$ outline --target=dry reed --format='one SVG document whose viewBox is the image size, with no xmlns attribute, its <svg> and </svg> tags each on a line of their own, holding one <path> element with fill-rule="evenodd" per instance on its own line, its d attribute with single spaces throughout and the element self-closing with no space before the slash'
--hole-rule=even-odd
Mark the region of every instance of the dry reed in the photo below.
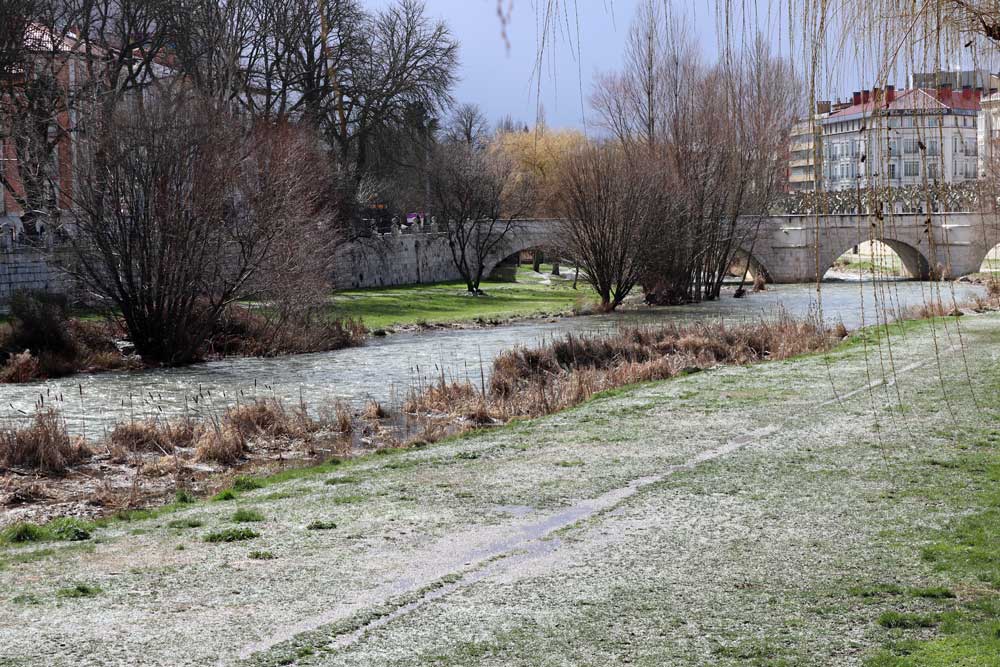
<svg viewBox="0 0 1000 667">
<path fill-rule="evenodd" d="M 70 466 L 92 455 L 81 439 L 71 437 L 68 433 L 65 422 L 53 408 L 36 411 L 31 425 L 18 429 L 7 429 L 0 432 L 0 462 L 7 467 L 23 467 L 46 473 L 62 473 Z"/>
<path fill-rule="evenodd" d="M 784 359 L 808 352 L 829 349 L 836 340 L 835 335 L 811 320 L 796 320 L 783 315 L 776 320 L 733 326 L 721 323 L 624 329 L 614 336 L 600 337 L 567 336 L 541 347 L 520 347 L 503 353 L 495 359 L 488 390 L 485 397 L 469 382 L 439 383 L 409 397 L 404 407 L 410 413 L 450 414 L 476 424 L 549 414 L 582 402 L 599 392 L 635 383 L 669 378 L 687 370 L 706 368 L 720 364 L 746 364 L 768 359 Z"/>
</svg>

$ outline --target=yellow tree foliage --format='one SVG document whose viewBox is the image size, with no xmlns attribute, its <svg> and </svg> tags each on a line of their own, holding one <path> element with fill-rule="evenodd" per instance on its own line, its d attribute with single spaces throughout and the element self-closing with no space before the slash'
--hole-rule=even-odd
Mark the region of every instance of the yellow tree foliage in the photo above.
<svg viewBox="0 0 1000 667">
<path fill-rule="evenodd" d="M 556 193 L 556 177 L 560 164 L 570 156 L 587 144 L 587 139 L 581 132 L 574 130 L 551 130 L 540 124 L 533 130 L 524 132 L 516 131 L 499 133 L 494 140 L 492 149 L 504 154 L 512 161 L 519 176 L 534 181 L 537 196 L 534 214 L 538 216 L 555 216 L 554 204 Z"/>
</svg>

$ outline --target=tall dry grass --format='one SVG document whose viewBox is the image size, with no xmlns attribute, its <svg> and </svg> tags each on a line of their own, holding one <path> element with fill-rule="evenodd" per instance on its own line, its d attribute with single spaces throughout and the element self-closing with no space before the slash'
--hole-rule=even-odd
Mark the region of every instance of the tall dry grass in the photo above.
<svg viewBox="0 0 1000 667">
<path fill-rule="evenodd" d="M 776 320 L 737 325 L 721 323 L 628 328 L 611 337 L 585 337 L 570 335 L 540 347 L 519 347 L 503 353 L 495 359 L 491 378 L 485 397 L 469 382 L 440 382 L 418 393 L 411 394 L 403 408 L 409 412 L 460 416 L 473 423 L 544 415 L 581 403 L 599 392 L 635 383 L 670 378 L 682 372 L 725 364 L 747 364 L 768 359 L 785 359 L 804 353 L 829 349 L 838 339 L 835 334 L 811 320 L 799 320 L 783 315 Z"/>
<path fill-rule="evenodd" d="M 178 420 L 164 421 L 151 420 L 121 423 L 116 425 L 107 437 L 107 447 L 115 461 L 124 461 L 134 454 L 152 453 L 169 454 L 179 449 L 191 448 L 200 435 L 199 428 L 191 418 L 183 418 Z"/>
<path fill-rule="evenodd" d="M 22 467 L 45 473 L 57 474 L 65 472 L 68 467 L 90 456 L 91 452 L 81 439 L 70 437 L 65 423 L 56 410 L 49 408 L 37 411 L 31 424 L 22 428 L 11 428 L 0 430 L 0 462 L 6 467 Z"/>
</svg>

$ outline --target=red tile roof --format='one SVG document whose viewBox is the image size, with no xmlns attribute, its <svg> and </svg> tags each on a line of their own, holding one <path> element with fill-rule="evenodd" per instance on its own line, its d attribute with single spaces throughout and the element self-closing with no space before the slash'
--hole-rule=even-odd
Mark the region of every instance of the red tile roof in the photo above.
<svg viewBox="0 0 1000 667">
<path fill-rule="evenodd" d="M 976 111 L 980 110 L 980 92 L 975 90 L 964 91 L 960 89 L 953 90 L 945 89 L 930 89 L 916 88 L 896 91 L 894 100 L 886 104 L 884 90 L 882 94 L 882 103 L 878 110 L 901 111 L 922 110 L 926 111 L 937 110 L 959 110 Z M 872 115 L 874 108 L 874 100 L 870 99 L 867 103 L 855 104 L 833 113 L 828 118 L 832 119 L 842 117 L 857 115 Z"/>
</svg>

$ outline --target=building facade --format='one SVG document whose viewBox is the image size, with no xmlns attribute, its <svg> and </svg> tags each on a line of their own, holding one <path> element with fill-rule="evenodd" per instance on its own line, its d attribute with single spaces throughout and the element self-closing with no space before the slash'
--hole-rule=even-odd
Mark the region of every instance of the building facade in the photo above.
<svg viewBox="0 0 1000 667">
<path fill-rule="evenodd" d="M 943 183 L 959 183 L 977 179 L 979 174 L 977 119 L 980 111 L 981 91 L 967 86 L 957 91 L 945 84 L 938 89 L 918 88 L 897 91 L 892 87 L 854 92 L 850 105 L 834 112 L 820 121 L 823 149 L 822 176 L 825 190 L 841 190 L 872 187 L 899 187 Z"/>
<path fill-rule="evenodd" d="M 789 192 L 807 192 L 815 190 L 822 173 L 822 138 L 820 121 L 830 114 L 830 102 L 818 102 L 816 113 L 810 118 L 798 120 L 793 126 L 789 138 L 789 159 L 788 170 Z"/>
<path fill-rule="evenodd" d="M 982 99 L 977 125 L 978 132 L 977 136 L 978 152 L 978 168 L 980 178 L 997 176 L 1000 171 L 1000 132 L 1000 93 L 992 93 Z"/>
</svg>

